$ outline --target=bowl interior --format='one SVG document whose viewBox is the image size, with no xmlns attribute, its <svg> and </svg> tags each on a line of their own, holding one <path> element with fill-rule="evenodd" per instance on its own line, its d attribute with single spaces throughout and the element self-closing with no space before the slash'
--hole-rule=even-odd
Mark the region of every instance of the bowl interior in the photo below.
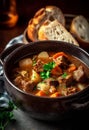
<svg viewBox="0 0 89 130">
<path fill-rule="evenodd" d="M 43 41 L 31 42 L 28 44 L 22 46 L 16 49 L 10 54 L 6 60 L 7 61 L 6 65 L 7 64 L 6 66 L 8 66 L 9 62 L 11 63 L 9 64 L 13 64 L 13 63 L 18 61 L 20 59 L 29 55 L 32 55 L 38 53 L 42 51 L 53 51 L 55 52 L 60 51 L 64 51 L 65 53 L 69 53 L 69 54 L 74 56 L 78 58 L 84 62 L 88 67 L 89 65 L 89 59 L 88 61 L 89 55 L 86 51 L 79 47 L 75 45 L 68 43 L 59 41 L 55 41 L 49 40 L 51 41 Z"/>
<path fill-rule="evenodd" d="M 81 60 L 87 67 L 86 66 L 86 71 L 89 76 L 89 54 L 85 51 L 79 47 L 71 44 L 65 43 L 67 42 L 53 41 L 39 41 L 37 42 L 32 42 L 30 43 L 17 48 L 18 49 L 16 49 L 6 58 L 6 62 L 4 67 L 5 69 L 5 73 L 9 80 L 10 80 L 10 75 L 11 71 L 9 70 L 12 70 L 14 66 L 15 63 L 16 65 L 16 61 L 17 62 L 22 58 L 26 57 L 27 56 L 33 55 L 42 51 L 52 51 L 50 52 L 54 51 L 55 52 L 62 51 L 69 54 L 74 56 Z"/>
</svg>

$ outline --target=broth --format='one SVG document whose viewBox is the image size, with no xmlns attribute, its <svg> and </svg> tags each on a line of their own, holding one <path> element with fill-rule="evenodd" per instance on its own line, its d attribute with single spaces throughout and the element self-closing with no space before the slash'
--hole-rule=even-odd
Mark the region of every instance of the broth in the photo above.
<svg viewBox="0 0 89 130">
<path fill-rule="evenodd" d="M 63 52 L 49 52 L 43 51 L 38 54 L 28 57 L 21 59 L 13 69 L 12 72 L 13 76 L 12 77 L 12 82 L 20 89 L 28 93 L 30 93 L 37 96 L 46 96 L 51 98 L 54 97 L 67 96 L 73 94 L 82 90 L 88 86 L 89 82 L 89 70 L 87 66 L 85 64 L 75 57 Z"/>
</svg>

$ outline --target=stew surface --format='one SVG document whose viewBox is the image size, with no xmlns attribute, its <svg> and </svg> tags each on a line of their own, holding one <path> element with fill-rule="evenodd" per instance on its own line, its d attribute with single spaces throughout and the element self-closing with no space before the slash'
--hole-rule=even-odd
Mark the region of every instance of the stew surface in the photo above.
<svg viewBox="0 0 89 130">
<path fill-rule="evenodd" d="M 80 60 L 70 55 L 63 52 L 49 52 L 43 51 L 38 54 L 28 57 L 25 58 L 20 60 L 13 70 L 12 74 L 13 74 L 12 80 L 15 85 L 22 90 L 28 93 L 30 93 L 34 95 L 40 96 L 57 97 L 70 95 L 80 91 L 84 89 L 89 83 L 89 78 L 85 69 L 86 67 Z"/>
</svg>

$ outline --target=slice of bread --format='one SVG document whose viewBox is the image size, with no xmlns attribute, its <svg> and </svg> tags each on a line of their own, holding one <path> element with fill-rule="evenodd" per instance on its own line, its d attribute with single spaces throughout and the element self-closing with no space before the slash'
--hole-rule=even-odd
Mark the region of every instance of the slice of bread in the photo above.
<svg viewBox="0 0 89 130">
<path fill-rule="evenodd" d="M 33 41 L 37 41 L 38 40 L 37 37 L 38 30 L 45 20 L 49 20 L 52 21 L 56 19 L 64 26 L 65 26 L 65 19 L 64 15 L 62 11 L 59 7 L 53 6 L 46 6 L 46 7 L 39 9 L 35 14 L 33 18 L 29 21 L 27 29 L 27 35 L 29 39 Z"/>
<path fill-rule="evenodd" d="M 38 40 L 57 40 L 66 42 L 79 46 L 78 42 L 76 41 L 74 37 L 69 33 L 71 32 L 68 32 L 64 26 L 56 20 L 52 21 L 47 20 L 42 24 L 44 25 L 41 25 L 40 29 L 39 27 L 38 36 Z"/>
<path fill-rule="evenodd" d="M 84 16 L 80 15 L 75 17 L 74 17 L 71 24 L 70 28 L 70 32 L 75 36 L 75 39 L 76 37 L 78 41 L 81 42 L 85 42 L 83 43 L 88 42 L 89 44 L 89 24 L 87 20 Z"/>
</svg>

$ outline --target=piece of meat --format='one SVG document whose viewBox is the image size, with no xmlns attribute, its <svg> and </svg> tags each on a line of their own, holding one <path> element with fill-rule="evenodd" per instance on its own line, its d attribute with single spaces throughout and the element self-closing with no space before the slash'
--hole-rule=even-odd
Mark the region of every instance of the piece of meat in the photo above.
<svg viewBox="0 0 89 130">
<path fill-rule="evenodd" d="M 57 87 L 59 84 L 60 83 L 56 80 L 52 78 L 48 78 L 44 80 L 44 81 L 47 85 Z"/>
<path fill-rule="evenodd" d="M 73 80 L 73 78 L 72 74 L 67 74 L 64 78 L 62 74 L 59 78 L 58 76 L 58 80 L 61 87 L 62 85 L 68 87 L 72 84 Z"/>
<path fill-rule="evenodd" d="M 16 86 L 17 86 L 24 91 L 29 92 L 30 90 L 30 92 L 34 89 L 35 83 L 30 81 L 26 81 L 21 77 L 23 76 L 19 76 L 15 78 L 14 82 Z"/>
<path fill-rule="evenodd" d="M 79 66 L 78 69 L 73 72 L 73 79 L 74 77 L 75 81 L 80 82 L 84 82 L 86 80 L 86 76 L 84 71 L 83 66 Z"/>
<path fill-rule="evenodd" d="M 73 94 L 78 91 L 77 87 L 70 87 L 68 88 L 67 89 L 67 95 L 69 95 Z"/>
<path fill-rule="evenodd" d="M 30 92 L 34 90 L 35 84 L 34 82 L 28 81 L 29 82 L 24 82 L 22 86 L 22 89 L 26 92 Z"/>
<path fill-rule="evenodd" d="M 52 80 L 49 82 L 50 86 L 55 86 L 55 87 L 59 86 L 59 82 L 56 80 Z"/>
<path fill-rule="evenodd" d="M 55 61 L 58 66 L 62 69 L 67 69 L 67 68 L 70 63 L 70 62 L 67 57 L 63 56 L 59 56 Z"/>
<path fill-rule="evenodd" d="M 33 67 L 33 68 L 36 72 L 40 73 L 39 72 L 43 71 L 43 67 L 44 63 L 39 59 L 39 61 L 38 59 L 36 63 Z"/>
<path fill-rule="evenodd" d="M 47 86 L 51 86 L 49 88 L 49 92 L 52 93 L 56 92 L 57 87 L 59 86 L 59 82 L 56 80 L 52 78 L 49 78 L 44 81 L 47 85 Z"/>
<path fill-rule="evenodd" d="M 23 79 L 22 80 L 22 76 L 17 76 L 14 80 L 15 85 L 20 86 Z"/>
</svg>

